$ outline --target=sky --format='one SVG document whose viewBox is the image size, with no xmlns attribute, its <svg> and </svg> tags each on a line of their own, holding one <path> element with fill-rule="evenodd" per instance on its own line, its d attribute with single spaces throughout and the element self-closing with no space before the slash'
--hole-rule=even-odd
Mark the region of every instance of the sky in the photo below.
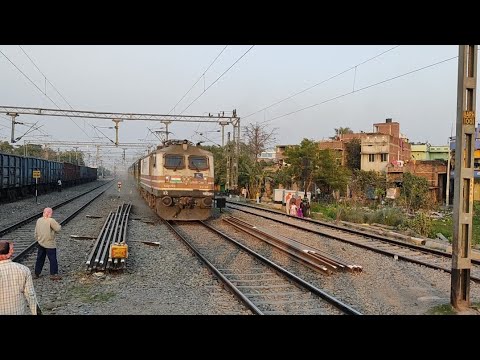
<svg viewBox="0 0 480 360">
<path fill-rule="evenodd" d="M 453 59 L 374 86 L 369 86 L 459 55 L 458 46 L 408 45 L 309 45 L 268 45 L 114 46 L 94 46 L 76 45 L 62 46 L 0 45 L 0 106 L 11 106 L 76 110 L 139 113 L 202 115 L 224 111 L 227 116 L 235 108 L 243 126 L 260 121 L 270 129 L 276 129 L 276 144 L 297 144 L 304 138 L 318 140 L 334 136 L 334 128 L 348 127 L 355 131 L 372 131 L 373 125 L 391 118 L 400 123 L 400 131 L 412 142 L 428 142 L 434 145 L 447 145 L 449 136 L 455 135 L 458 59 Z M 43 126 L 20 140 L 43 142 L 56 141 L 108 141 L 92 129 L 94 125 L 112 140 L 116 137 L 110 120 L 74 119 L 77 125 L 69 118 L 20 115 L 16 120 L 27 124 L 16 126 L 16 136 L 21 136 L 33 122 Z M 170 137 L 221 145 L 220 126 L 215 124 L 183 123 L 173 122 L 169 127 Z M 161 129 L 160 122 L 126 121 L 120 124 L 119 141 L 144 144 L 160 142 L 148 129 Z M 0 141 L 10 141 L 10 119 L 2 114 L 0 118 Z M 123 149 L 105 148 L 100 151 L 106 162 L 121 157 Z M 137 158 L 144 149 L 126 149 L 127 161 Z M 317 84 L 318 85 L 295 96 L 291 96 Z M 289 97 L 277 105 L 269 106 Z M 225 133 L 232 130 L 226 126 Z"/>
</svg>

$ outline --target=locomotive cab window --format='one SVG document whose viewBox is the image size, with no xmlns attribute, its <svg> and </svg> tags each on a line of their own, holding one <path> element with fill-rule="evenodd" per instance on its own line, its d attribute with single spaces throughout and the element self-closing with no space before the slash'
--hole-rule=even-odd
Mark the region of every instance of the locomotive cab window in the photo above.
<svg viewBox="0 0 480 360">
<path fill-rule="evenodd" d="M 164 163 L 164 167 L 170 169 L 176 170 L 178 169 L 182 169 L 185 167 L 184 162 L 184 157 L 181 155 L 177 155 L 167 154 L 169 155 L 165 155 L 164 159 L 165 159 Z"/>
<path fill-rule="evenodd" d="M 204 156 L 189 156 L 189 169 L 193 169 L 198 171 L 207 170 L 209 169 L 208 158 Z"/>
</svg>

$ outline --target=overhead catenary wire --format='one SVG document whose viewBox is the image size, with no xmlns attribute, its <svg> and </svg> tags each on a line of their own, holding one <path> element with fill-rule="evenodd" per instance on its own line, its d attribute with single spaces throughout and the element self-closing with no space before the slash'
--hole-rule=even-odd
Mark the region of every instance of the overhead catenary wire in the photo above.
<svg viewBox="0 0 480 360">
<path fill-rule="evenodd" d="M 36 64 L 31 58 L 25 50 L 19 45 L 18 45 L 19 47 L 26 56 L 39 72 L 43 75 L 46 80 L 52 87 L 60 96 L 69 106 L 73 111 L 73 107 L 70 104 L 65 98 L 56 88 L 53 84 L 47 77 L 40 69 Z"/>
<path fill-rule="evenodd" d="M 182 114 L 196 101 L 212 86 L 222 77 L 237 63 L 256 45 L 253 45 L 241 56 L 226 70 L 214 81 L 196 98 L 180 113 L 180 115 Z"/>
<path fill-rule="evenodd" d="M 16 69 L 26 78 L 46 97 L 59 109 L 61 108 L 44 92 L 21 70 L 18 66 L 14 63 L 0 50 L 0 52 Z M 89 137 L 91 138 L 73 119 L 69 117 L 79 129 L 83 132 Z"/>
<path fill-rule="evenodd" d="M 260 124 L 267 123 L 289 115 L 290 115 L 312 108 L 326 103 L 355 93 L 362 91 L 375 86 L 385 83 L 416 72 L 447 62 L 452 60 L 458 58 L 458 55 L 453 57 L 449 58 L 417 69 L 389 78 L 373 84 L 354 90 L 348 92 L 331 98 L 316 104 L 311 105 L 288 113 L 278 116 L 269 119 L 264 121 L 260 122 Z"/>
<path fill-rule="evenodd" d="M 42 75 L 45 79 L 53 88 L 67 104 L 73 111 L 74 109 L 71 105 L 66 99 L 57 89 L 53 84 L 40 69 L 23 48 L 19 45 L 18 44 L 19 47 L 26 56 L 35 67 Z M 103 136 L 111 142 L 114 143 L 114 141 L 104 134 L 102 131 L 98 130 Z M 93 128 L 96 133 L 97 129 L 87 121 L 86 122 L 87 124 Z M 72 118 L 68 116 L 74 123 L 78 126 Z M 89 136 L 85 131 L 83 132 L 88 136 Z M 90 138 L 93 140 L 91 136 Z"/>
<path fill-rule="evenodd" d="M 37 127 L 32 129 L 32 131 L 35 130 L 40 132 L 45 135 L 50 136 L 52 136 L 48 134 L 43 130 L 40 128 L 42 127 Z M 3 120 L 7 121 L 10 123 L 11 123 L 11 119 L 6 116 L 5 116 L 2 114 L 0 114 L 0 119 Z M 16 122 L 16 124 L 24 126 L 28 126 L 32 124 L 30 123 L 22 123 Z M 27 133 L 23 134 L 25 135 L 20 136 L 20 138 L 23 138 Z M 10 127 L 4 126 L 5 127 L 10 129 Z"/>
<path fill-rule="evenodd" d="M 200 77 L 197 80 L 191 87 L 182 97 L 174 106 L 169 112 L 168 114 L 170 114 L 178 105 L 193 88 L 205 75 L 206 73 L 210 68 L 216 61 L 225 50 L 228 46 L 227 44 L 220 52 L 216 57 L 204 71 Z M 145 136 L 144 140 L 145 142 L 150 134 L 150 132 L 147 132 L 146 136 Z M 189 139 L 193 141 L 193 136 L 195 135 L 192 135 Z M 196 131 L 198 131 L 200 124 L 199 124 Z M 205 87 L 204 89 L 204 93 L 206 91 Z M 186 110 L 185 108 L 184 111 Z"/>
<path fill-rule="evenodd" d="M 252 113 L 242 117 L 243 120 L 262 111 L 266 110 L 279 104 L 296 96 L 308 91 L 337 77 L 341 75 L 354 69 L 356 72 L 357 67 L 358 67 L 381 56 L 382 55 L 395 49 L 401 45 L 397 45 L 370 58 L 366 60 L 336 74 L 311 86 L 304 89 L 289 96 L 270 105 Z"/>
<path fill-rule="evenodd" d="M 197 80 L 191 87 L 182 97 L 174 106 L 168 113 L 168 115 L 172 112 L 185 97 L 193 88 L 202 78 L 203 77 L 204 79 L 205 74 L 216 61 L 225 50 L 228 46 L 229 45 L 226 45 L 215 58 L 205 70 L 204 70 L 202 74 Z"/>
</svg>

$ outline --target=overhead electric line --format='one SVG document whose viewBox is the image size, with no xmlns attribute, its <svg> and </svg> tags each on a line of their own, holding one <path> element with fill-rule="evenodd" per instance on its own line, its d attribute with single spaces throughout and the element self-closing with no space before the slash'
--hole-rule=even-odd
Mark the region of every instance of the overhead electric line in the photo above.
<svg viewBox="0 0 480 360">
<path fill-rule="evenodd" d="M 205 75 L 206 73 L 209 69 L 216 61 L 219 57 L 224 51 L 228 46 L 227 44 L 212 62 L 193 85 L 192 86 L 182 97 L 174 106 L 169 112 L 168 114 L 170 114 L 176 107 L 185 97 L 193 88 Z"/>
<path fill-rule="evenodd" d="M 375 56 L 355 65 L 341 72 L 313 85 L 287 97 L 270 105 L 241 118 L 244 120 L 247 118 L 260 112 L 268 109 L 279 104 L 296 96 L 310 90 L 315 87 L 327 82 L 333 79 L 362 65 L 382 55 L 399 47 L 401 45 L 398 45 L 380 53 Z"/>
<path fill-rule="evenodd" d="M 65 98 L 56 88 L 53 84 L 39 68 L 35 63 L 30 57 L 24 49 L 19 45 L 18 45 L 19 47 L 22 51 L 36 68 L 44 77 L 45 79 L 52 87 L 62 98 L 70 107 L 72 110 L 73 108 L 70 104 Z"/>
<path fill-rule="evenodd" d="M 180 113 L 180 115 L 184 113 L 193 103 L 197 100 L 212 86 L 225 74 L 239 61 L 256 45 L 253 45 L 239 58 L 226 70 L 214 81 L 196 98 Z"/>
<path fill-rule="evenodd" d="M 19 45 L 19 47 L 36 68 L 44 77 L 45 79 L 53 88 L 62 98 L 68 105 L 73 111 L 74 109 L 71 105 L 65 98 L 56 88 L 53 84 L 40 69 L 30 57 L 24 49 Z M 98 130 L 104 137 L 113 143 L 114 143 L 114 141 L 104 134 L 102 131 Z M 87 121 L 85 122 L 90 126 L 96 131 L 96 128 Z M 69 118 L 76 124 L 74 120 L 70 117 Z M 89 136 L 85 131 L 84 133 L 88 136 Z M 91 136 L 89 137 L 93 140 Z"/>
<path fill-rule="evenodd" d="M 26 78 L 46 97 L 59 109 L 61 108 L 44 92 L 21 70 L 18 66 L 14 63 L 0 50 L 0 52 L 16 69 Z M 89 137 L 91 138 L 91 136 L 86 133 L 73 119 L 69 117 L 79 129 L 83 132 Z M 35 65 L 39 71 L 43 74 L 38 68 L 36 65 Z M 33 62 L 31 59 L 30 60 Z"/>
<path fill-rule="evenodd" d="M 386 82 L 391 81 L 410 74 L 432 67 L 457 58 L 459 56 L 455 56 L 450 58 L 419 68 L 397 76 L 372 84 L 356 90 L 353 90 L 347 93 L 328 99 L 319 103 L 308 106 L 289 113 L 285 114 L 260 122 L 260 124 L 267 123 L 286 116 L 297 113 L 304 110 L 315 107 L 334 100 L 350 95 L 354 93 L 359 92 Z"/>
</svg>

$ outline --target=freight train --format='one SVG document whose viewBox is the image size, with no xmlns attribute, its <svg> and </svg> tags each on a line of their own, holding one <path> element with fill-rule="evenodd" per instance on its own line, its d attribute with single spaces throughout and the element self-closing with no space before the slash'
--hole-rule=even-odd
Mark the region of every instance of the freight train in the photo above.
<svg viewBox="0 0 480 360">
<path fill-rule="evenodd" d="M 0 201 L 11 201 L 23 196 L 35 193 L 35 187 L 38 186 L 39 193 L 43 193 L 56 188 L 58 179 L 62 179 L 62 187 L 72 186 L 91 181 L 97 180 L 97 169 L 95 168 L 60 162 L 36 158 L 0 153 Z M 40 176 L 36 186 L 36 180 L 33 176 L 33 171 L 40 171 Z"/>
<path fill-rule="evenodd" d="M 161 218 L 168 220 L 190 221 L 195 220 L 207 220 L 212 214 L 214 191 L 214 161 L 212 153 L 201 148 L 186 140 L 168 140 L 162 145 L 158 146 L 156 150 L 138 160 L 129 167 L 129 174 L 134 177 L 142 196 Z"/>
</svg>

